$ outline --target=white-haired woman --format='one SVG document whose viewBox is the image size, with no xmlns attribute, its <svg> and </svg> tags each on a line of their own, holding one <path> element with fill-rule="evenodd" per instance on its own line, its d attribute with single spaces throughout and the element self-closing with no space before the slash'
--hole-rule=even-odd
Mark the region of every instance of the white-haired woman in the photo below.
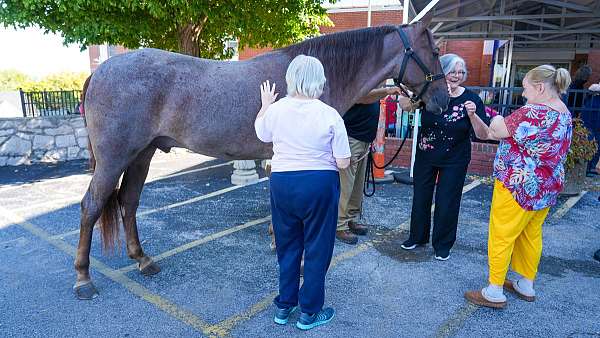
<svg viewBox="0 0 600 338">
<path fill-rule="evenodd" d="M 256 134 L 261 141 L 273 143 L 273 153 L 270 185 L 272 216 L 280 274 L 279 279 L 279 294 L 274 301 L 276 308 L 274 321 L 279 324 L 286 324 L 291 313 L 300 305 L 301 313 L 296 326 L 301 329 L 306 330 L 329 322 L 334 317 L 334 310 L 330 308 L 323 309 L 325 276 L 332 258 L 338 214 L 338 204 L 340 191 L 338 169 L 349 166 L 351 153 L 343 120 L 336 110 L 319 100 L 326 80 L 322 64 L 314 57 L 299 55 L 292 60 L 287 70 L 286 79 L 288 96 L 276 101 L 275 83 L 271 86 L 268 80 L 261 85 L 262 107 L 257 116 L 255 123 Z M 304 282 L 299 290 L 301 260 L 304 252 Z"/>
<path fill-rule="evenodd" d="M 417 140 L 418 144 L 414 169 L 414 189 L 409 238 L 400 246 L 406 250 L 411 250 L 421 245 L 425 245 L 429 240 L 431 224 L 431 210 L 433 194 L 435 189 L 435 205 L 432 241 L 436 260 L 447 260 L 456 238 L 457 226 L 462 190 L 467 170 L 471 157 L 471 135 L 473 128 L 467 112 L 475 113 L 485 121 L 489 121 L 484 110 L 484 105 L 478 95 L 462 86 L 467 77 L 466 63 L 462 58 L 454 54 L 446 54 L 439 58 L 449 88 L 450 100 L 447 110 L 440 115 L 428 113 L 422 115 L 421 126 Z"/>
<path fill-rule="evenodd" d="M 498 116 L 494 117 L 489 127 L 473 114 L 469 115 L 480 139 L 501 140 L 494 163 L 494 174 L 495 182 L 490 213 L 488 247 L 489 271 L 489 285 L 481 290 L 467 291 L 464 296 L 470 303 L 493 308 L 502 308 L 506 306 L 506 300 L 503 289 L 515 294 L 520 298 L 530 302 L 535 301 L 535 292 L 533 286 L 542 252 L 542 226 L 551 206 L 555 204 L 564 182 L 564 165 L 570 146 L 572 131 L 572 121 L 571 114 L 561 99 L 571 81 L 569 73 L 565 68 L 556 69 L 550 65 L 541 65 L 529 71 L 523 81 L 523 95 L 528 103 L 505 118 Z M 522 277 L 514 281 L 505 280 L 509 266 Z"/>
</svg>

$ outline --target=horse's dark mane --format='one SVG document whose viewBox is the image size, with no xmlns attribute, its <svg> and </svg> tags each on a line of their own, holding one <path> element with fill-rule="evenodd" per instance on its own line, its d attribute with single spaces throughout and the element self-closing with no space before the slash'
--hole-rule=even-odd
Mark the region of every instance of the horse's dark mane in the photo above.
<svg viewBox="0 0 600 338">
<path fill-rule="evenodd" d="M 349 83 L 355 75 L 358 69 L 360 69 L 367 60 L 373 60 L 373 55 L 377 61 L 382 55 L 384 37 L 390 33 L 396 31 L 397 26 L 381 26 L 379 27 L 365 28 L 324 35 L 314 38 L 283 48 L 277 51 L 285 53 L 292 58 L 300 54 L 308 55 L 318 58 L 324 65 L 326 78 L 329 83 Z"/>
</svg>

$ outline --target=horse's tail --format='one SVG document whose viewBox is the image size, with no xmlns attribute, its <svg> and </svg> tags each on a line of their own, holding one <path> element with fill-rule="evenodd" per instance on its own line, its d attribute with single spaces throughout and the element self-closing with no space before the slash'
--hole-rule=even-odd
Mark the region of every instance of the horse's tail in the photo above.
<svg viewBox="0 0 600 338">
<path fill-rule="evenodd" d="M 118 198 L 119 188 L 113 189 L 113 191 L 103 207 L 99 222 L 101 233 L 102 243 L 104 252 L 114 252 L 115 243 L 119 243 L 120 248 L 119 236 L 120 206 Z"/>
<path fill-rule="evenodd" d="M 119 188 L 117 186 L 110 195 L 102 208 L 102 211 L 99 220 L 103 248 L 105 252 L 112 252 L 119 238 L 119 229 L 120 207 L 118 197 Z M 94 74 L 91 74 L 84 83 L 80 99 L 80 111 L 84 119 L 84 124 L 87 128 L 87 116 L 85 107 L 86 95 L 91 78 Z M 88 133 L 88 150 L 90 158 L 89 163 L 89 167 L 93 172 L 96 166 L 96 162 Z"/>
<path fill-rule="evenodd" d="M 86 79 L 84 83 L 81 94 L 80 99 L 80 112 L 83 116 L 84 121 L 84 125 L 87 127 L 86 115 L 85 104 L 87 90 L 93 73 Z M 88 150 L 90 158 L 89 161 L 89 167 L 92 171 L 95 169 L 95 165 L 96 165 L 95 159 L 91 145 L 91 143 L 88 134 Z"/>
</svg>

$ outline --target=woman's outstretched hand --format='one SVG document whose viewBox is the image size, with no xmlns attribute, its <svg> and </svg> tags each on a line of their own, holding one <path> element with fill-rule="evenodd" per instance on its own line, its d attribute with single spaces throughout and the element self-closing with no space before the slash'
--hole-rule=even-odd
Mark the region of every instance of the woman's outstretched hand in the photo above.
<svg viewBox="0 0 600 338">
<path fill-rule="evenodd" d="M 271 87 L 269 80 L 263 82 L 260 87 L 261 96 L 262 108 L 265 109 L 273 103 L 276 99 L 279 93 L 275 93 L 275 88 L 276 86 L 274 82 L 272 86 Z"/>
</svg>

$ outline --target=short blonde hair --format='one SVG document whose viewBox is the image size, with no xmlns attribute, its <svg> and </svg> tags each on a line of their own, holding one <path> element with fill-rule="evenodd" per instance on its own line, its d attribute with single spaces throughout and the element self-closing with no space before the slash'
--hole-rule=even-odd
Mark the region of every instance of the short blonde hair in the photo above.
<svg viewBox="0 0 600 338">
<path fill-rule="evenodd" d="M 571 82 L 571 78 L 567 69 L 561 68 L 556 69 L 553 65 L 542 65 L 536 67 L 532 69 L 526 74 L 526 78 L 533 83 L 543 83 L 548 85 L 560 94 L 565 94 Z"/>
<path fill-rule="evenodd" d="M 326 80 L 323 66 L 317 58 L 301 54 L 295 57 L 289 64 L 286 74 L 287 92 L 289 96 L 303 96 L 315 99 L 319 98 L 322 94 Z"/>
</svg>

